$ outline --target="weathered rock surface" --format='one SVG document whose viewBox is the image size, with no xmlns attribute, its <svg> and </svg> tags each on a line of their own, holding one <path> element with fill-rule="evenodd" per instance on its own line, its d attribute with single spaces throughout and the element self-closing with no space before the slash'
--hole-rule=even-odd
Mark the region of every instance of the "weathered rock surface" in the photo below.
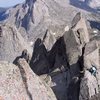
<svg viewBox="0 0 100 100">
<path fill-rule="evenodd" d="M 84 65 L 86 69 L 90 69 L 92 65 L 97 67 L 99 70 L 100 65 L 99 67 L 99 49 L 98 45 L 96 41 L 92 41 L 88 43 L 87 43 L 85 47 L 84 58 Z"/>
<path fill-rule="evenodd" d="M 99 48 L 96 42 L 97 41 L 92 41 L 88 43 L 87 43 L 85 47 L 84 60 L 84 66 L 85 72 L 84 77 L 81 82 L 80 89 L 80 93 L 79 100 L 93 100 L 91 99 L 95 100 L 99 100 L 100 98 L 99 99 L 100 87 L 100 77 L 99 79 L 100 75 L 100 71 L 99 58 Z M 96 76 L 95 76 L 88 70 L 93 66 L 95 66 L 97 69 Z"/>
<path fill-rule="evenodd" d="M 56 100 L 56 98 L 51 89 L 39 79 L 39 77 L 34 74 L 27 63 L 24 59 L 20 59 L 17 61 L 17 65 L 19 66 L 16 66 L 10 63 L 2 61 L 0 61 L 0 99 L 3 100 Z"/>
<path fill-rule="evenodd" d="M 64 100 L 71 100 L 75 99 L 73 100 L 78 100 L 79 95 L 80 81 L 81 76 L 80 74 L 81 66 L 80 62 L 81 63 L 79 60 L 82 55 L 82 48 L 80 43 L 78 39 L 77 41 L 77 35 L 76 37 L 75 31 L 74 31 L 70 29 L 69 31 L 64 34 L 64 41 L 66 49 L 67 60 L 69 64 L 69 68 L 66 73 L 67 73 L 66 77 L 67 85 L 66 83 L 67 91 L 67 99 Z M 72 91 L 73 90 L 75 91 Z"/>
<path fill-rule="evenodd" d="M 85 19 L 82 17 L 81 13 L 77 13 L 72 22 L 72 29 L 74 32 L 78 32 L 77 31 L 83 36 L 84 40 L 85 43 L 89 42 L 89 38 L 90 40 L 88 30 L 87 28 Z M 81 31 L 81 34 L 79 29 L 83 29 L 82 33 Z"/>
<path fill-rule="evenodd" d="M 73 30 L 69 30 L 68 32 L 65 32 L 64 36 L 64 40 L 66 48 L 66 53 L 68 61 L 70 65 L 74 64 L 78 61 L 79 57 L 80 55 L 81 57 L 81 49 L 79 47 L 78 43 L 76 39 L 75 34 Z"/>
<path fill-rule="evenodd" d="M 56 33 L 50 33 L 50 31 L 48 29 L 45 34 L 43 39 L 43 43 L 45 46 L 48 52 L 49 51 L 50 51 L 55 43 L 56 42 L 56 38 L 55 37 Z"/>
<path fill-rule="evenodd" d="M 58 2 L 51 0 L 53 1 L 49 0 L 50 1 L 46 0 L 30 0 L 28 1 L 26 0 L 26 2 L 22 4 L 18 5 L 13 8 L 8 9 L 6 13 L 6 14 L 10 16 L 6 19 L 5 20 L 4 22 L 10 24 L 10 25 L 14 25 L 15 24 L 17 28 L 20 32 L 24 38 L 29 38 L 29 40 L 33 40 L 33 41 L 37 39 L 38 38 L 39 38 L 43 37 L 47 29 L 49 29 L 49 27 L 53 26 L 53 27 L 62 25 L 66 25 L 67 13 L 65 9 L 65 7 L 61 7 L 61 6 Z M 59 15 L 63 14 L 62 15 L 62 16 Z M 62 12 L 64 11 L 65 13 Z M 27 33 L 29 34 L 26 34 Z"/>
<path fill-rule="evenodd" d="M 81 18 L 78 20 L 75 26 L 76 26 L 66 31 L 60 37 L 57 38 L 57 40 L 53 46 L 53 39 L 51 43 L 52 43 L 53 47 L 51 48 L 51 50 L 48 51 L 48 53 L 46 49 L 45 46 L 48 47 L 50 46 L 45 44 L 46 42 L 50 41 L 49 38 L 51 39 L 50 36 L 48 38 L 46 37 L 48 34 L 47 32 L 46 35 L 44 37 L 45 37 L 43 40 L 46 40 L 42 42 L 41 39 L 37 39 L 36 43 L 35 43 L 31 66 L 33 69 L 34 72 L 36 72 L 36 74 L 38 74 L 39 70 L 45 72 L 43 76 L 43 73 L 40 74 L 40 77 L 52 88 L 58 100 L 78 100 L 79 99 L 80 83 L 84 73 L 81 74 L 80 72 L 83 71 L 83 62 L 84 49 L 85 48 L 84 46 L 89 40 L 85 40 L 84 30 L 85 30 L 84 27 L 82 29 L 80 27 L 77 27 L 77 26 L 80 26 L 80 22 L 79 22 Z M 40 56 L 38 57 L 39 59 L 37 59 L 37 56 L 38 54 L 44 57 L 42 58 Z M 45 71 L 44 69 L 47 69 L 49 72 Z M 87 37 L 88 37 L 88 32 L 86 33 Z M 58 35 L 54 35 L 54 38 Z M 36 64 L 34 62 L 36 58 Z M 85 27 L 87 26 L 84 23 Z M 38 44 L 37 41 L 40 41 Z M 50 43 L 47 43 L 47 44 L 50 44 Z M 45 63 L 45 62 L 48 62 L 48 63 Z M 38 70 L 37 73 L 36 70 Z M 77 27 L 76 29 L 74 28 Z M 49 67 L 47 67 L 49 65 Z M 73 89 L 74 91 L 72 91 Z"/>
<path fill-rule="evenodd" d="M 89 12 L 89 16 L 88 13 L 85 11 L 80 9 L 80 11 L 78 6 L 74 7 L 76 6 L 71 5 L 71 2 L 75 2 L 71 0 L 63 0 L 63 2 L 62 2 L 59 0 L 30 0 L 28 1 L 26 0 L 23 4 L 17 5 L 12 8 L 9 8 L 4 15 L 5 15 L 9 16 L 7 18 L 6 17 L 4 22 L 9 24 L 11 25 L 15 25 L 20 32 L 24 38 L 29 38 L 29 40 L 33 40 L 33 41 L 39 38 L 43 37 L 47 29 L 49 29 L 52 25 L 53 27 L 58 26 L 67 26 L 65 25 L 71 26 L 71 24 L 70 24 L 73 18 L 72 16 L 76 14 L 77 12 L 82 11 L 82 12 L 89 20 L 93 19 L 91 14 Z M 79 3 L 78 4 L 81 2 L 76 0 L 74 1 Z"/>
<path fill-rule="evenodd" d="M 72 5 L 72 2 L 77 2 L 82 5 L 82 3 L 88 7 L 90 3 L 82 0 L 78 1 L 74 0 L 63 0 L 63 2 L 60 0 L 26 0 L 25 3 L 16 6 L 7 10 L 5 15 L 9 16 L 4 20 L 5 26 L 2 26 L 3 30 L 0 29 L 0 60 L 7 60 L 11 62 L 15 59 L 16 62 L 17 66 L 10 64 L 6 62 L 1 62 L 1 73 L 3 77 L 0 77 L 0 81 L 2 82 L 2 86 L 0 86 L 0 94 L 1 98 L 6 99 L 15 100 L 22 99 L 33 100 L 31 99 L 38 100 L 56 100 L 56 96 L 58 100 L 84 100 L 89 99 L 91 100 L 96 98 L 99 99 L 100 85 L 100 80 L 99 57 L 99 50 L 95 42 L 90 42 L 89 34 L 87 28 L 86 23 L 84 19 L 80 13 L 76 14 L 77 11 Z M 33 45 L 35 42 L 32 58 L 30 64 L 31 69 L 32 67 L 33 73 L 30 69 L 27 63 L 29 59 L 27 55 L 23 56 L 24 57 L 19 56 L 21 52 L 26 48 L 30 54 L 31 52 L 30 42 Z M 87 70 L 93 65 L 97 67 L 97 72 L 95 77 Z M 52 88 L 55 94 L 43 83 L 39 79 L 34 73 L 41 75 L 42 79 Z M 91 18 L 90 13 L 89 17 L 86 12 L 86 17 Z M 76 15 L 73 20 L 71 16 L 75 15 Z M 29 44 L 28 44 L 26 40 L 29 40 Z M 20 59 L 19 58 L 24 58 L 24 60 Z M 19 59 L 16 59 L 17 55 Z M 73 5 L 78 7 L 78 5 Z M 85 8 L 80 8 L 83 9 Z M 71 23 L 72 20 L 72 25 Z"/>
<path fill-rule="evenodd" d="M 30 45 L 28 44 L 17 30 L 15 27 L 7 25 L 1 25 L 1 29 L 2 31 L 0 33 L 1 34 L 0 39 L 0 60 L 8 61 L 13 62 L 16 57 L 19 56 L 24 49 L 27 49 L 30 54 L 32 54 L 32 49 Z"/>
<path fill-rule="evenodd" d="M 80 95 L 79 100 L 90 100 L 90 98 L 93 98 L 91 97 L 99 93 L 98 88 L 98 83 L 95 77 L 92 75 L 91 74 L 89 71 L 86 71 L 84 77 L 81 82 L 80 89 Z"/>
<path fill-rule="evenodd" d="M 79 92 L 79 85 L 80 81 L 78 79 L 77 83 L 76 80 L 73 80 L 74 76 L 77 80 L 78 75 L 80 71 L 80 65 L 78 64 L 79 56 L 81 56 L 81 52 L 79 48 L 78 50 L 78 44 L 76 40 L 74 32 L 71 30 L 68 31 L 70 32 L 66 32 L 64 36 L 58 39 L 49 52 L 46 51 L 45 47 L 42 42 L 41 39 L 38 39 L 35 44 L 34 49 L 34 50 L 31 63 L 30 63 L 33 70 L 36 74 L 42 75 L 44 73 L 40 73 L 40 71 L 43 71 L 45 74 L 48 73 L 47 75 L 51 77 L 49 84 L 49 85 L 53 90 L 57 97 L 57 99 L 62 100 L 69 100 L 72 95 L 72 99 L 70 100 L 73 100 L 73 97 L 76 100 L 77 100 Z M 42 79 L 48 83 L 47 80 L 48 77 L 44 78 L 46 79 Z M 72 89 L 75 89 L 75 93 L 71 93 Z M 48 69 L 49 72 L 46 72 L 45 69 Z M 39 55 L 38 60 L 37 57 L 38 53 Z M 45 61 L 47 62 L 49 63 L 45 63 Z M 36 62 L 36 63 L 34 62 L 35 60 Z M 50 65 L 49 66 L 49 67 L 46 66 Z M 78 51 L 79 49 L 79 53 Z M 58 72 L 57 70 L 58 68 Z M 73 88 L 72 86 L 73 84 Z M 39 41 L 41 42 L 38 42 Z M 37 45 L 38 44 L 40 45 Z"/>
</svg>

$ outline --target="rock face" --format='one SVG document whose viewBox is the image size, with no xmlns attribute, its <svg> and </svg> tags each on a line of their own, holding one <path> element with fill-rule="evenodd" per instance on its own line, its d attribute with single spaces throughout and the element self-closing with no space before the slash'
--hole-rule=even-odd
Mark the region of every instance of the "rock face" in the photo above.
<svg viewBox="0 0 100 100">
<path fill-rule="evenodd" d="M 10 25 L 14 25 L 15 24 L 17 29 L 18 29 L 23 36 L 25 38 L 29 38 L 29 40 L 33 40 L 33 41 L 38 38 L 43 37 L 47 29 L 49 29 L 49 27 L 53 26 L 54 28 L 57 24 L 57 26 L 64 25 L 66 25 L 66 20 L 67 14 L 65 10 L 65 8 L 60 6 L 59 3 L 56 2 L 52 0 L 53 1 L 49 0 L 50 1 L 46 0 L 28 0 L 30 1 L 25 0 L 27 1 L 23 4 L 18 5 L 13 8 L 8 9 L 6 13 L 5 14 L 10 16 L 3 22 L 10 24 Z M 66 14 L 64 14 L 62 13 L 63 9 Z M 57 10 L 60 8 L 61 8 L 61 10 Z M 63 16 L 59 16 L 62 14 Z M 29 34 L 26 34 L 27 33 Z"/>
<path fill-rule="evenodd" d="M 48 59 L 47 60 L 50 67 L 49 68 L 49 73 L 40 76 L 53 90 L 56 95 L 57 99 L 62 100 L 87 100 L 85 99 L 91 100 L 94 98 L 94 100 L 95 100 L 95 98 L 99 98 L 99 58 L 99 49 L 96 41 L 90 41 L 89 36 L 85 22 L 84 20 L 84 23 L 81 21 L 85 19 L 80 18 L 77 22 L 74 27 L 65 32 L 63 36 L 57 39 L 57 40 L 50 51 L 46 53 Z M 97 68 L 97 72 L 96 76 L 92 75 L 89 70 L 92 66 L 96 66 Z M 84 26 L 82 27 L 81 28 L 81 23 Z M 44 54 L 46 54 L 42 52 L 42 56 Z M 72 91 L 73 90 L 75 91 Z"/>
<path fill-rule="evenodd" d="M 30 54 L 32 53 L 32 49 L 30 45 L 29 47 L 29 44 L 28 44 L 17 30 L 16 28 L 8 25 L 1 25 L 1 31 L 0 35 L 1 33 L 0 40 L 0 60 L 8 61 L 13 62 L 16 57 L 19 56 L 24 49 L 27 49 Z"/>
<path fill-rule="evenodd" d="M 68 31 L 70 32 L 66 32 L 64 35 L 64 39 L 66 50 L 67 60 L 69 64 L 69 69 L 67 71 L 67 77 L 66 75 L 67 82 L 67 86 L 66 84 L 67 88 L 67 99 L 69 100 L 74 100 L 72 99 L 77 100 L 78 100 L 79 91 L 80 77 L 80 72 L 79 74 L 80 70 L 81 67 L 79 63 L 79 59 L 81 56 L 82 52 L 78 43 L 76 40 L 74 31 L 70 30 Z M 73 90 L 75 91 L 72 91 Z"/>
<path fill-rule="evenodd" d="M 56 33 L 53 33 L 53 34 L 49 32 L 51 31 L 47 30 L 45 34 L 43 39 L 43 43 L 45 46 L 48 52 L 49 51 L 50 51 L 55 43 L 56 42 L 56 38 L 55 37 Z"/>
<path fill-rule="evenodd" d="M 88 43 L 87 43 L 85 48 L 84 59 L 84 65 L 86 69 L 92 68 L 91 67 L 92 65 L 97 67 L 99 70 L 99 49 L 98 45 L 96 41 L 92 41 Z"/>
<path fill-rule="evenodd" d="M 78 18 L 77 21 L 74 27 L 72 28 L 71 28 L 58 38 L 54 45 L 52 44 L 53 45 L 52 49 L 47 52 L 45 45 L 47 48 L 50 46 L 45 44 L 45 41 L 49 41 L 50 40 L 45 37 L 43 43 L 41 39 L 37 39 L 37 40 L 35 43 L 33 54 L 30 65 L 34 72 L 42 77 L 43 75 L 44 74 L 46 74 L 48 76 L 42 79 L 53 89 L 53 90 L 57 97 L 57 99 L 62 100 L 78 100 L 79 98 L 80 86 L 81 78 L 82 78 L 84 73 L 80 73 L 82 70 L 83 72 L 83 59 L 85 44 L 89 41 L 88 32 L 86 33 L 84 33 L 84 27 L 86 27 L 86 24 L 81 30 L 79 26 L 81 25 L 80 21 L 81 17 L 78 21 Z M 88 41 L 85 39 L 85 35 L 83 34 L 86 34 L 88 38 Z M 52 77 L 51 78 L 49 81 L 48 77 Z M 75 17 L 74 21 L 76 19 Z M 41 72 L 42 70 L 42 73 Z M 72 91 L 73 90 L 75 91 Z"/>
<path fill-rule="evenodd" d="M 81 35 L 83 36 L 85 43 L 89 42 L 89 34 L 87 28 L 85 19 L 82 17 L 81 13 L 77 13 L 72 22 L 72 30 L 77 32 L 77 30 L 80 34 L 79 30 L 80 32 L 80 29 L 83 29 L 83 33 L 81 30 Z"/>
<path fill-rule="evenodd" d="M 86 71 L 84 77 L 81 82 L 80 89 L 80 95 L 79 100 L 87 100 L 85 99 L 90 100 L 90 98 L 93 98 L 91 97 L 99 93 L 98 88 L 98 83 L 95 77 L 92 75 L 91 74 L 89 71 Z"/>
<path fill-rule="evenodd" d="M 25 100 L 23 99 L 30 100 L 56 100 L 56 98 L 51 89 L 39 79 L 39 77 L 34 74 L 31 70 L 29 66 L 25 60 L 24 59 L 20 59 L 17 61 L 17 65 L 19 66 L 16 66 L 10 63 L 2 61 L 0 63 L 0 83 L 1 81 L 0 86 L 0 99 L 3 100 Z"/>
<path fill-rule="evenodd" d="M 69 32 L 66 32 L 64 35 L 64 40 L 66 47 L 66 52 L 68 60 L 70 65 L 75 64 L 78 60 L 78 58 L 81 54 L 81 52 L 78 46 L 78 42 L 76 41 L 75 34 L 72 30 L 69 30 Z"/>
<path fill-rule="evenodd" d="M 79 7 L 77 4 L 84 4 L 85 6 L 85 2 L 88 8 L 90 3 L 89 0 L 82 1 L 84 0 L 63 0 L 63 2 L 60 0 L 26 0 L 24 4 L 17 5 L 12 8 L 9 8 L 3 16 L 8 16 L 0 26 L 0 60 L 4 60 L 9 61 L 14 63 L 15 65 L 5 62 L 4 61 L 0 62 L 0 83 L 1 81 L 0 88 L 0 99 L 21 100 L 25 99 L 28 100 L 67 100 L 92 100 L 99 99 L 100 93 L 100 83 L 99 54 L 99 50 L 98 46 L 96 42 L 90 40 L 88 29 L 86 25 L 86 22 L 83 16 L 79 12 L 76 15 L 77 9 L 68 3 L 73 4 L 70 2 L 78 2 L 73 5 Z M 93 75 L 89 70 L 92 66 L 96 66 L 96 75 Z M 33 51 L 32 58 L 28 55 L 32 53 L 32 44 L 33 46 Z M 53 94 L 52 90 L 54 91 L 55 95 Z M 88 15 L 86 12 L 86 18 Z M 73 18 L 71 17 L 76 14 Z M 38 78 L 40 77 L 43 81 Z M 85 10 L 87 9 L 81 8 Z M 20 54 L 22 51 L 22 55 Z M 89 17 L 90 19 L 90 14 Z"/>
<path fill-rule="evenodd" d="M 42 39 L 47 29 L 49 29 L 52 25 L 53 27 L 58 26 L 67 26 L 65 25 L 71 26 L 71 22 L 73 17 L 70 17 L 76 14 L 79 10 L 78 6 L 77 8 L 76 8 L 71 5 L 70 4 L 71 0 L 66 0 L 68 1 L 64 0 L 63 2 L 57 0 L 53 1 L 55 0 L 28 0 L 27 2 L 27 0 L 22 4 L 14 6 L 16 7 L 10 8 L 8 9 L 4 15 L 8 17 L 6 18 L 5 18 L 4 22 L 9 24 L 11 25 L 15 25 L 16 27 L 25 39 L 29 38 L 29 40 L 33 41 L 37 39 L 37 38 L 41 38 L 42 36 Z M 85 16 L 85 13 L 88 14 L 84 11 L 82 9 L 82 11 Z M 87 16 L 89 20 L 90 18 L 90 14 L 89 17 L 87 15 L 86 18 Z M 77 1 L 78 3 L 80 2 L 78 1 Z M 91 19 L 93 19 L 92 17 Z"/>
<path fill-rule="evenodd" d="M 23 90 L 20 90 L 20 91 L 24 91 L 22 94 L 18 94 L 18 95 L 21 95 L 23 99 L 23 95 L 27 96 L 25 98 L 33 100 L 32 99 L 40 100 L 40 99 L 43 98 L 43 100 L 47 100 L 48 98 L 49 100 L 55 100 L 57 96 L 57 99 L 59 99 L 59 100 L 84 100 L 83 98 L 87 99 L 88 98 L 90 100 L 93 99 L 93 96 L 95 98 L 96 95 L 97 94 L 99 95 L 99 90 L 100 90 L 99 84 L 100 84 L 99 80 L 100 80 L 99 76 L 100 72 L 99 72 L 99 49 L 97 43 L 95 41 L 90 41 L 89 36 L 84 18 L 83 19 L 80 13 L 76 14 L 76 16 L 74 17 L 72 27 L 71 28 L 64 26 L 60 28 L 61 29 L 61 31 L 55 28 L 52 28 L 50 27 L 50 30 L 46 30 L 45 35 L 43 37 L 39 38 L 35 42 L 34 46 L 33 46 L 33 54 L 32 54 L 32 58 L 30 59 L 29 53 L 32 53 L 30 44 L 29 45 L 27 41 L 23 39 L 23 38 L 19 32 L 15 27 L 9 26 L 9 24 L 7 23 L 6 24 L 1 26 L 1 29 L 0 29 L 0 38 L 2 39 L 0 40 L 1 48 L 0 50 L 2 51 L 0 52 L 1 60 L 13 61 L 15 65 L 16 64 L 18 69 L 19 68 L 19 72 L 24 74 L 20 74 L 22 76 L 22 80 L 21 81 L 22 83 L 19 82 L 19 84 L 22 84 L 23 87 L 22 88 Z M 39 90 L 34 90 L 34 87 L 37 87 L 32 84 L 32 82 L 35 83 L 33 78 L 30 75 L 28 72 L 29 71 L 29 73 L 33 73 L 35 79 L 37 76 L 34 73 L 35 73 L 44 81 L 44 83 L 39 83 L 41 84 Z M 97 67 L 97 73 L 96 76 L 92 75 L 89 70 L 91 68 L 92 65 Z M 30 66 L 33 71 L 33 72 L 32 71 L 31 72 L 29 71 L 30 69 L 26 69 L 29 68 L 29 65 L 27 64 L 26 61 L 30 64 Z M 13 84 L 12 85 L 13 87 L 12 88 L 10 87 L 12 91 L 9 92 L 14 93 L 12 91 L 18 91 L 18 90 L 13 90 L 14 88 Z M 52 92 L 50 88 L 52 88 L 56 96 L 55 98 L 54 94 Z M 22 55 L 20 57 L 19 51 L 22 52 Z M 44 94 L 42 95 L 41 92 L 38 91 L 41 90 Z M 43 85 L 43 90 L 45 91 L 45 93 L 41 89 Z M 19 86 L 21 85 L 16 86 L 17 84 L 15 84 L 15 86 L 20 88 Z M 49 85 L 49 87 L 43 84 L 48 84 Z M 37 95 L 39 93 L 41 94 L 39 97 Z M 15 100 L 17 99 L 17 97 L 15 97 Z M 49 92 L 46 91 L 49 89 Z M 39 84 L 37 81 L 37 85 Z M 33 85 L 34 87 L 32 88 L 32 85 Z M 11 97 L 12 100 L 13 96 Z M 1 94 L 1 96 L 4 94 Z M 9 96 L 8 94 L 6 96 Z M 36 98 L 35 98 L 35 95 L 36 95 Z M 24 66 L 25 68 L 22 67 Z M 65 27 L 66 29 L 64 29 Z M 10 47 L 8 47 L 10 45 Z M 7 50 L 6 48 L 8 48 Z M 39 86 L 37 86 L 38 88 Z M 2 91 L 1 93 L 3 93 Z M 51 96 L 53 96 L 52 98 Z M 20 99 L 19 97 L 18 99 Z M 29 3 L 27 0 L 28 3 Z M 6 38 L 9 37 L 9 38 Z M 23 61 L 22 58 L 23 58 Z M 11 84 L 11 83 L 8 83 Z M 74 91 L 71 91 L 74 90 Z M 4 96 L 3 97 L 5 98 Z M 41 97 L 41 98 L 38 98 Z M 32 78 L 32 80 L 31 79 Z M 29 80 L 30 79 L 30 81 Z M 49 97 L 50 96 L 50 98 Z"/>
<path fill-rule="evenodd" d="M 94 100 L 95 100 L 99 100 L 99 97 L 97 95 L 99 95 L 100 88 L 100 84 L 99 79 L 100 81 L 99 76 L 100 78 L 100 73 L 99 58 L 99 49 L 97 44 L 96 41 L 92 41 L 88 43 L 85 48 L 84 58 L 84 62 L 85 72 L 84 77 L 81 82 L 80 89 L 80 95 L 79 100 L 87 99 L 90 100 L 94 98 Z M 96 76 L 95 76 L 88 70 L 93 66 L 94 66 L 98 69 L 97 70 Z M 96 95 L 97 97 L 97 99 L 96 99 Z"/>
</svg>

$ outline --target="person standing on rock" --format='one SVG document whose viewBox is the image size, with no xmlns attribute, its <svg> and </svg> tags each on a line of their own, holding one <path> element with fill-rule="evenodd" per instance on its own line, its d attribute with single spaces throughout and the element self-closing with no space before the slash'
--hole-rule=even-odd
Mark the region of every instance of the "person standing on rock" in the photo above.
<svg viewBox="0 0 100 100">
<path fill-rule="evenodd" d="M 22 53 L 21 57 L 24 58 L 29 64 L 29 55 L 26 49 L 25 48 L 22 52 Z"/>
<path fill-rule="evenodd" d="M 12 62 L 16 65 L 17 64 L 19 59 L 22 58 L 24 58 L 27 62 L 28 64 L 30 60 L 30 58 L 28 52 L 25 48 L 22 52 L 21 56 L 16 57 L 16 59 Z"/>
</svg>

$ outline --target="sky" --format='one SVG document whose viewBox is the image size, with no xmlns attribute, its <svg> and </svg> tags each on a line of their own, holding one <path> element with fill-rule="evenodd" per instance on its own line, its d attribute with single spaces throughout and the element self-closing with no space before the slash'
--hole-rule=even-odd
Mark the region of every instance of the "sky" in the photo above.
<svg viewBox="0 0 100 100">
<path fill-rule="evenodd" d="M 0 0 L 0 7 L 10 7 L 23 2 L 26 0 Z"/>
</svg>

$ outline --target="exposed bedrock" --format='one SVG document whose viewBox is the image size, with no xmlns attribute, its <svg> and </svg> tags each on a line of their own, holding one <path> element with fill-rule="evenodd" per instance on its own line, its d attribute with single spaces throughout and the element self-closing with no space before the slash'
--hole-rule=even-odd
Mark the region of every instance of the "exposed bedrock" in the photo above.
<svg viewBox="0 0 100 100">
<path fill-rule="evenodd" d="M 58 100 L 84 100 L 88 98 L 90 100 L 91 100 L 96 97 L 99 97 L 99 72 L 99 50 L 98 43 L 95 41 L 90 41 L 89 34 L 87 30 L 86 24 L 84 18 L 83 19 L 80 13 L 78 13 L 73 20 L 72 27 L 62 32 L 64 33 L 60 34 L 54 33 L 52 34 L 51 35 L 50 30 L 47 30 L 45 34 L 43 39 L 38 38 L 35 42 L 33 49 L 33 52 L 32 57 L 28 62 L 31 68 L 42 80 L 52 88 Z M 21 57 L 27 60 L 28 54 L 27 56 Z M 94 74 L 94 70 L 93 66 L 95 66 L 95 72 Z M 79 17 L 81 18 L 76 18 Z"/>
</svg>

